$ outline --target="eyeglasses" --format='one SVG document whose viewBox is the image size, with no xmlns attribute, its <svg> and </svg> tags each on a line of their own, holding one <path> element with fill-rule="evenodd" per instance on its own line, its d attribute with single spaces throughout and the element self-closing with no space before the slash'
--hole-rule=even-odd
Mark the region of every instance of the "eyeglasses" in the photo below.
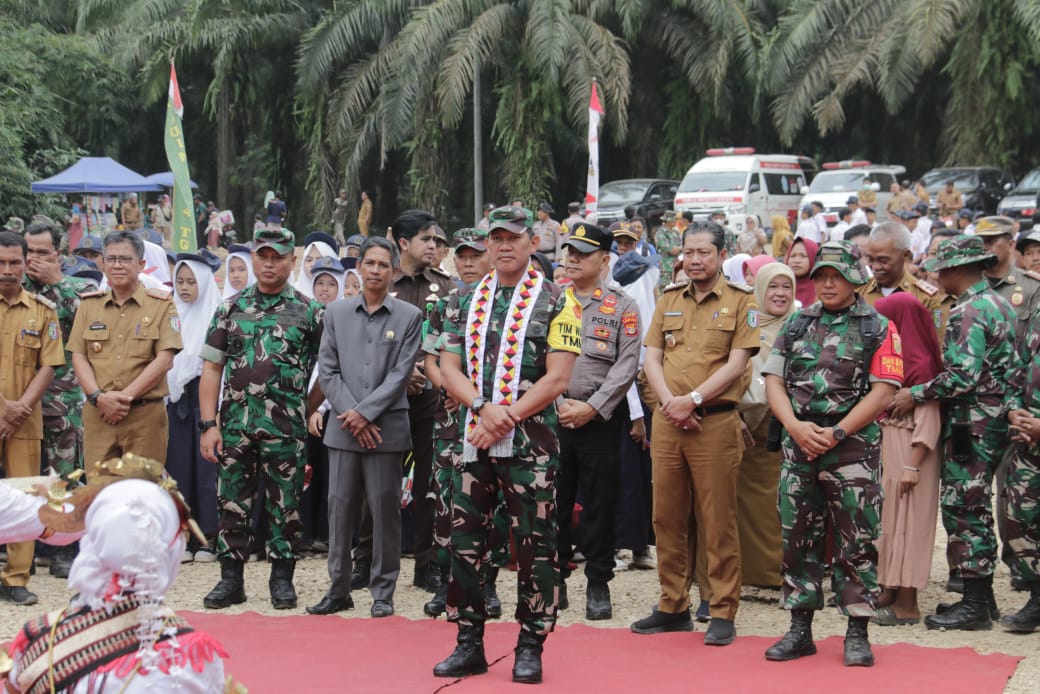
<svg viewBox="0 0 1040 694">
<path fill-rule="evenodd" d="M 131 256 L 104 256 L 103 259 L 106 264 L 114 265 L 129 266 L 137 259 Z"/>
</svg>

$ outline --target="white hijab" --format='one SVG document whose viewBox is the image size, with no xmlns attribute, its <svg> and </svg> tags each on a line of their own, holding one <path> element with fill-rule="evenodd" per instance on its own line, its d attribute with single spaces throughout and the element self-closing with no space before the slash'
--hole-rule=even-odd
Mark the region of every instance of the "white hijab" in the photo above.
<svg viewBox="0 0 1040 694">
<path fill-rule="evenodd" d="M 209 266 L 194 260 L 183 260 L 176 263 L 174 277 L 182 265 L 186 265 L 196 277 L 198 292 L 197 300 L 190 304 L 184 303 L 175 290 L 173 296 L 180 320 L 183 349 L 175 355 L 171 369 L 167 374 L 171 402 L 179 401 L 187 384 L 199 375 L 202 361 L 200 355 L 212 317 L 221 302 L 213 273 Z"/>
<path fill-rule="evenodd" d="M 316 248 L 319 251 L 320 257 L 329 257 L 338 259 L 339 257 L 332 247 L 323 242 L 317 241 L 306 246 L 301 257 L 301 261 L 300 270 L 296 277 L 293 287 L 310 298 L 313 298 L 313 280 L 308 274 L 303 265 L 303 261 L 306 259 L 312 248 Z"/>
<path fill-rule="evenodd" d="M 343 299 L 343 293 L 345 277 L 345 273 L 339 273 L 333 272 L 327 269 L 323 269 L 313 276 L 311 282 L 311 287 L 310 296 L 315 298 L 314 285 L 319 276 L 323 274 L 327 274 L 335 280 L 337 284 L 337 292 L 334 301 Z"/>
<path fill-rule="evenodd" d="M 165 251 L 162 247 L 149 241 L 144 241 L 145 270 L 142 273 L 156 280 L 161 284 L 165 284 L 171 281 L 169 265 L 169 261 Z"/>
<path fill-rule="evenodd" d="M 743 268 L 745 261 L 750 260 L 751 255 L 743 253 L 738 253 L 727 260 L 723 262 L 722 269 L 723 273 L 729 281 L 741 284 L 746 284 L 745 280 Z"/>
<path fill-rule="evenodd" d="M 224 283 L 221 299 L 226 300 L 237 294 L 239 290 L 234 289 L 229 280 L 229 266 L 231 258 L 238 258 L 244 262 L 247 270 L 247 287 L 255 283 L 256 280 L 253 268 L 251 254 L 237 250 L 236 252 L 228 254 L 224 264 Z"/>
</svg>

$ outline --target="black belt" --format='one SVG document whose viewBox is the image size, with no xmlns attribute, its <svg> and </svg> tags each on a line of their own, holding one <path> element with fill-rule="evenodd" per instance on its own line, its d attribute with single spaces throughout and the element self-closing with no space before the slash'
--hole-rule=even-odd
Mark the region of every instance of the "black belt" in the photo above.
<svg viewBox="0 0 1040 694">
<path fill-rule="evenodd" d="M 726 404 L 698 407 L 694 408 L 694 414 L 701 418 L 711 415 L 716 414 L 733 411 L 738 407 L 734 402 Z"/>
</svg>

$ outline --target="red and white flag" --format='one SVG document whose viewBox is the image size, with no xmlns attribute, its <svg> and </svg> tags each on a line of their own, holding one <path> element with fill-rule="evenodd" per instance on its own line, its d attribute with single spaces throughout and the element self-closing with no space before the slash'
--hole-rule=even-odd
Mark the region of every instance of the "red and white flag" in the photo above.
<svg viewBox="0 0 1040 694">
<path fill-rule="evenodd" d="M 586 214 L 597 212 L 599 192 L 599 164 L 598 141 L 599 124 L 604 111 L 600 103 L 597 92 L 597 86 L 594 80 L 592 85 L 589 108 L 588 142 L 589 158 L 587 177 L 587 190 L 585 200 Z"/>
</svg>

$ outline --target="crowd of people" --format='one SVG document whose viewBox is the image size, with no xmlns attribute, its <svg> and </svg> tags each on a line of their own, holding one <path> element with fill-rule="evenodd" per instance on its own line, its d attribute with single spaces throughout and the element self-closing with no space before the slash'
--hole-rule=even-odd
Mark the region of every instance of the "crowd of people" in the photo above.
<svg viewBox="0 0 1040 694">
<path fill-rule="evenodd" d="M 541 652 L 560 610 L 571 609 L 566 581 L 584 560 L 586 619 L 612 618 L 610 583 L 619 568 L 656 569 L 662 593 L 651 613 L 630 626 L 638 635 L 693 630 L 693 619 L 707 622 L 706 645 L 733 643 L 742 584 L 774 589 L 792 617 L 789 631 L 764 654 L 773 661 L 813 655 L 812 617 L 825 606 L 824 579 L 830 573 L 834 606 L 848 618 L 844 664 L 873 665 L 867 627 L 920 623 L 917 593 L 928 583 L 937 512 L 948 534 L 949 584 L 963 598 L 924 617 L 927 628 L 988 629 L 994 620 L 1013 633 L 1040 627 L 1040 474 L 1040 274 L 1033 270 L 1040 234 L 1021 234 L 1011 218 L 981 217 L 966 235 L 951 199 L 934 219 L 920 214 L 878 223 L 858 207 L 841 228 L 773 219 L 766 229 L 752 216 L 741 234 L 731 234 L 723 217 L 701 220 L 668 211 L 659 225 L 634 217 L 603 228 L 573 204 L 560 224 L 550 204 L 489 206 L 476 226 L 446 233 L 431 212 L 407 209 L 382 236 L 345 235 L 345 191 L 329 232 L 307 233 L 300 253 L 277 194 L 246 245 L 171 255 L 143 228 L 87 237 L 64 258 L 61 225 L 40 216 L 20 232 L 0 231 L 0 332 L 4 355 L 0 438 L 7 477 L 51 471 L 74 485 L 83 466 L 135 454 L 166 466 L 199 524 L 199 537 L 177 547 L 183 561 L 220 561 L 220 579 L 202 602 L 216 610 L 245 602 L 244 563 L 256 552 L 270 561 L 269 598 L 276 609 L 296 609 L 295 568 L 302 551 L 328 552 L 329 589 L 305 612 L 324 616 L 353 608 L 352 590 L 370 590 L 374 619 L 392 615 L 403 550 L 415 557 L 414 583 L 432 594 L 422 611 L 458 624 L 457 646 L 433 674 L 455 678 L 485 672 L 484 624 L 503 613 L 496 587 L 500 569 L 516 569 L 518 634 L 513 681 L 541 682 Z M 0 598 L 23 606 L 37 602 L 28 585 L 34 545 L 11 539 Z M 991 588 L 999 538 L 1016 587 L 1031 592 L 1025 607 L 1000 619 Z M 51 572 L 65 576 L 89 547 L 72 544 L 51 557 Z"/>
</svg>

